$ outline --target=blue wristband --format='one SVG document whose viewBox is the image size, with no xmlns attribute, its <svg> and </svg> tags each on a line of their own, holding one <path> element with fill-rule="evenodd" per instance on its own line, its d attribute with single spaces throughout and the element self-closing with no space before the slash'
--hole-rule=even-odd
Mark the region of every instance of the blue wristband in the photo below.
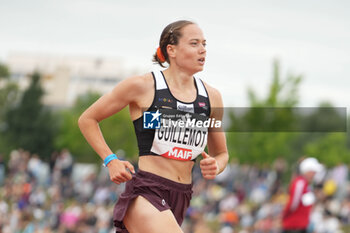
<svg viewBox="0 0 350 233">
<path fill-rule="evenodd" d="M 115 159 L 119 159 L 118 158 L 115 154 L 111 154 L 107 156 L 104 160 L 103 166 L 105 166 L 105 168 L 108 164 L 110 162 Z"/>
</svg>

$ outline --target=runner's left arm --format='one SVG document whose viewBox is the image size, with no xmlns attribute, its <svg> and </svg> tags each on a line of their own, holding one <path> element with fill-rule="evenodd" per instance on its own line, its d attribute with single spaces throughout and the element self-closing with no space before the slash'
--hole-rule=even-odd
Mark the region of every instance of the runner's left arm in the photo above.
<svg viewBox="0 0 350 233">
<path fill-rule="evenodd" d="M 224 170 L 228 162 L 229 157 L 227 149 L 225 132 L 224 134 L 222 127 L 218 128 L 213 128 L 209 129 L 208 136 L 208 145 L 207 143 L 208 150 L 208 154 L 204 152 L 202 154 L 203 158 L 200 163 L 201 170 L 204 178 L 209 179 L 213 179 L 220 173 Z M 209 87 L 208 88 L 211 104 L 211 118 L 217 120 L 222 121 L 223 115 L 223 104 L 222 100 L 221 95 L 216 89 Z"/>
</svg>

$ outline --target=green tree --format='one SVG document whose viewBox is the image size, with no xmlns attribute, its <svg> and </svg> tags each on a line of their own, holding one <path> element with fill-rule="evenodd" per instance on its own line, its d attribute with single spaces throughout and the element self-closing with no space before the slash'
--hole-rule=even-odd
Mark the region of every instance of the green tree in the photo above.
<svg viewBox="0 0 350 233">
<path fill-rule="evenodd" d="M 283 157 L 289 160 L 293 160 L 293 155 L 290 144 L 297 135 L 289 132 L 294 130 L 297 118 L 292 108 L 298 104 L 298 87 L 302 79 L 301 75 L 288 75 L 286 79 L 282 80 L 280 76 L 279 65 L 278 61 L 274 61 L 273 68 L 273 76 L 269 91 L 265 98 L 258 98 L 253 89 L 248 89 L 248 96 L 251 107 L 244 109 L 243 113 L 238 113 L 232 112 L 230 115 L 231 125 L 228 131 L 233 132 L 228 134 L 228 141 L 230 156 L 238 158 L 243 163 L 271 164 L 277 157 Z"/>
<path fill-rule="evenodd" d="M 6 114 L 6 127 L 5 132 L 8 144 L 15 148 L 22 148 L 31 152 L 32 153 L 36 153 L 43 158 L 49 156 L 53 149 L 53 141 L 56 129 L 56 120 L 50 110 L 42 104 L 41 100 L 44 94 L 44 91 L 41 86 L 40 81 L 40 73 L 35 73 L 31 75 L 31 82 L 28 88 L 23 93 L 18 104 L 12 107 Z"/>
<path fill-rule="evenodd" d="M 6 114 L 12 106 L 14 106 L 18 100 L 19 92 L 17 84 L 11 82 L 7 82 L 4 87 L 0 89 L 0 146 L 1 150 L 0 152 L 2 152 L 6 154 L 10 151 L 10 147 L 6 141 L 5 132 L 7 127 L 6 118 Z"/>
<path fill-rule="evenodd" d="M 8 110 L 10 107 L 15 105 L 18 100 L 19 92 L 18 85 L 12 82 L 6 82 L 6 83 L 3 88 L 0 89 L 0 125 L 3 125 L 5 120 L 5 115 Z M 0 127 L 1 128 L 5 127 L 3 126 L 4 127 Z"/>
<path fill-rule="evenodd" d="M 101 96 L 97 93 L 90 92 L 79 97 L 72 108 L 67 109 L 61 112 L 60 117 L 61 120 L 60 125 L 60 129 L 55 141 L 56 149 L 68 148 L 72 153 L 77 161 L 84 162 L 100 162 L 102 161 L 87 142 L 81 133 L 77 123 L 80 116 L 86 109 Z M 126 157 L 130 158 L 134 157 L 137 153 L 136 137 L 134 135 L 132 123 L 130 119 L 128 109 L 125 109 L 120 112 L 106 119 L 99 123 L 102 132 L 107 143 L 114 152 L 123 150 Z"/>
<path fill-rule="evenodd" d="M 347 134 L 345 135 L 347 135 L 346 139 L 347 143 L 347 147 L 350 148 L 350 115 L 347 120 Z"/>
<path fill-rule="evenodd" d="M 15 105 L 18 100 L 19 92 L 18 86 L 16 83 L 12 82 L 9 80 L 10 72 L 7 66 L 5 65 L 0 63 L 0 146 L 1 150 L 0 152 L 5 152 L 6 155 L 9 152 L 10 148 L 8 144 L 6 141 L 5 134 L 5 130 L 7 126 L 5 116 L 10 107 Z"/>
<path fill-rule="evenodd" d="M 329 166 L 333 166 L 341 162 L 350 162 L 350 158 L 349 125 L 346 133 L 346 112 L 339 108 L 333 108 L 331 104 L 326 102 L 321 103 L 319 107 L 315 108 L 296 108 L 298 101 L 298 88 L 302 78 L 300 75 L 295 76 L 289 75 L 284 81 L 280 79 L 278 62 L 274 62 L 274 73 L 267 97 L 263 98 L 258 98 L 253 90 L 249 89 L 248 94 L 251 107 L 246 109 L 243 113 L 231 113 L 231 127 L 228 129 L 234 133 L 228 133 L 228 143 L 231 156 L 238 158 L 241 162 L 246 163 L 270 164 L 278 157 L 284 157 L 291 164 L 295 164 L 299 157 L 304 156 L 311 156 L 319 158 L 321 162 Z"/>
<path fill-rule="evenodd" d="M 349 130 L 347 127 L 347 122 L 346 110 L 332 107 L 331 103 L 324 102 L 319 105 L 319 107 L 314 109 L 311 114 L 301 117 L 304 129 L 307 131 L 298 138 L 297 142 L 302 149 L 303 153 L 310 156 L 316 157 L 323 163 L 331 167 L 343 162 L 348 164 L 350 161 L 350 149 L 348 144 L 349 138 Z"/>
<path fill-rule="evenodd" d="M 8 67 L 5 65 L 1 63 L 0 64 L 0 79 L 4 79 L 9 77 L 10 76 L 10 72 Z"/>
<path fill-rule="evenodd" d="M 335 166 L 341 163 L 350 164 L 350 150 L 347 146 L 347 134 L 338 132 L 339 133 L 328 133 L 324 135 L 316 140 L 308 143 L 304 147 L 304 151 L 307 155 L 311 155 L 317 158 L 324 164 L 330 167 Z"/>
<path fill-rule="evenodd" d="M 325 132 L 323 133 L 332 132 L 346 132 L 346 108 L 337 108 L 333 107 L 331 103 L 325 102 L 321 102 L 317 108 L 306 108 L 304 114 L 300 117 L 302 129 L 307 132 Z"/>
</svg>

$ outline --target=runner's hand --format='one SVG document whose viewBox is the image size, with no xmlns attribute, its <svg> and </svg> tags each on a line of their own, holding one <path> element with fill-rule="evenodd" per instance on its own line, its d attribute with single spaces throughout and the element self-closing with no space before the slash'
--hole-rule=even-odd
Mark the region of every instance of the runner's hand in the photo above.
<svg viewBox="0 0 350 233">
<path fill-rule="evenodd" d="M 130 162 L 126 161 L 122 161 L 117 159 L 115 159 L 110 162 L 109 162 L 107 166 L 109 170 L 109 172 L 110 180 L 117 184 L 120 184 L 127 181 L 132 179 L 132 175 L 130 173 L 131 171 L 134 175 L 135 171 L 135 170 L 133 166 Z"/>
<path fill-rule="evenodd" d="M 201 154 L 203 158 L 200 162 L 200 166 L 202 174 L 205 179 L 214 179 L 219 172 L 219 166 L 216 159 L 212 157 L 205 152 L 203 151 Z"/>
</svg>

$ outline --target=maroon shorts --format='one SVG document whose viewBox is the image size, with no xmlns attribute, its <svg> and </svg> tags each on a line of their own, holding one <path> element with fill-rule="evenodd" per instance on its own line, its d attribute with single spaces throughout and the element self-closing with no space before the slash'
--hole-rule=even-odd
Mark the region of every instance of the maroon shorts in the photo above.
<svg viewBox="0 0 350 233">
<path fill-rule="evenodd" d="M 186 211 L 189 206 L 192 194 L 192 184 L 182 184 L 145 171 L 139 170 L 133 177 L 131 180 L 126 183 L 125 191 L 120 196 L 114 208 L 113 218 L 115 227 L 117 228 L 116 232 L 129 233 L 123 224 L 123 220 L 129 205 L 136 197 L 141 196 L 148 200 L 150 203 L 160 211 L 162 211 L 170 209 L 174 215 L 179 225 L 181 225 L 185 216 Z"/>
</svg>

